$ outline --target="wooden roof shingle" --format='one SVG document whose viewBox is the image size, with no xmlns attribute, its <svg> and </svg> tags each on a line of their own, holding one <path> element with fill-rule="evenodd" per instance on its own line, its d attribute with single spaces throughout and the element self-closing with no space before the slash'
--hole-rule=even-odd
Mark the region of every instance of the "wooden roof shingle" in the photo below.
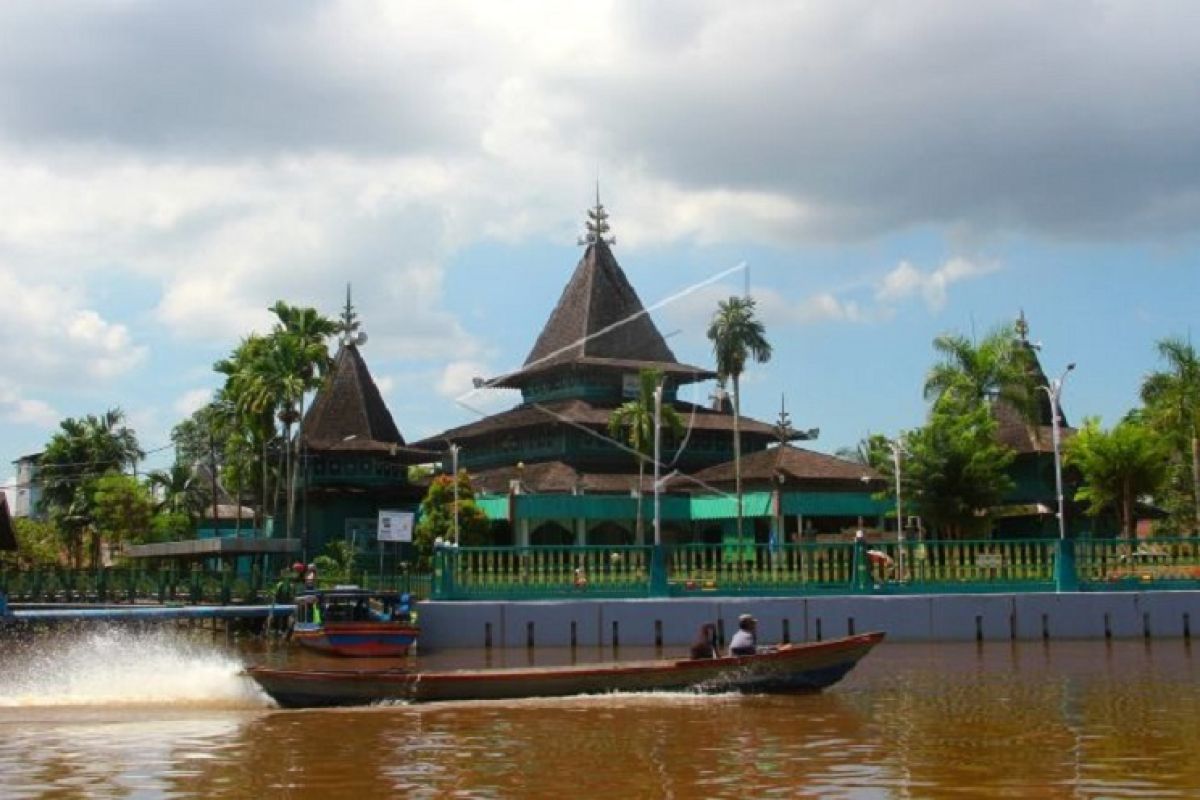
<svg viewBox="0 0 1200 800">
<path fill-rule="evenodd" d="M 490 381 L 495 386 L 519 387 L 531 376 L 570 364 L 631 369 L 655 367 L 683 382 L 711 379 L 716 375 L 710 370 L 679 363 L 649 315 L 606 242 L 600 240 L 589 244 L 521 369 Z"/>
</svg>

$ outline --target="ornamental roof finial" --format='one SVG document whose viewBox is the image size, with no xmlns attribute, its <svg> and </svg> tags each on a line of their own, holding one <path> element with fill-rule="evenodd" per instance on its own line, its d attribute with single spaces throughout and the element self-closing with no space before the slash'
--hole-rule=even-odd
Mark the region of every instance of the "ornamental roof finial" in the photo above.
<svg viewBox="0 0 1200 800">
<path fill-rule="evenodd" d="M 1023 309 L 1021 309 L 1017 320 L 1015 324 L 1015 331 L 1019 337 L 1020 341 L 1024 343 L 1028 341 L 1028 337 L 1029 327 L 1024 314 Z"/>
<path fill-rule="evenodd" d="M 346 293 L 346 302 L 339 327 L 341 334 L 341 343 L 346 346 L 360 346 L 366 343 L 368 337 L 366 333 L 359 330 L 360 326 L 351 298 L 351 284 L 347 282 Z"/>
<path fill-rule="evenodd" d="M 578 244 L 582 246 L 603 243 L 609 245 L 615 245 L 617 239 L 613 236 L 608 236 L 610 229 L 608 222 L 608 214 L 600 200 L 599 180 L 597 178 L 596 187 L 596 205 L 587 211 L 588 219 L 586 223 L 586 234 L 578 238 Z"/>
</svg>

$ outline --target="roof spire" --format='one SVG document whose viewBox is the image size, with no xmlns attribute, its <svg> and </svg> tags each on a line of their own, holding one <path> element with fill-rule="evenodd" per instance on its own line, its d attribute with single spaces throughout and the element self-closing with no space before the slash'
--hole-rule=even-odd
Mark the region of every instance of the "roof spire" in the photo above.
<svg viewBox="0 0 1200 800">
<path fill-rule="evenodd" d="M 1023 309 L 1021 309 L 1017 320 L 1015 324 L 1015 331 L 1022 343 L 1028 343 L 1028 337 L 1029 327 L 1025 317 Z"/>
<path fill-rule="evenodd" d="M 347 282 L 346 293 L 346 302 L 339 327 L 341 334 L 341 343 L 345 346 L 360 346 L 367 342 L 367 334 L 359 330 L 360 326 L 351 298 L 351 284 Z"/>
<path fill-rule="evenodd" d="M 591 245 L 602 243 L 615 246 L 616 240 L 615 236 L 608 236 L 610 229 L 608 222 L 608 214 L 600 200 L 599 179 L 596 183 L 596 205 L 587 211 L 588 219 L 586 223 L 586 234 L 578 239 L 578 245 Z"/>
<path fill-rule="evenodd" d="M 781 394 L 781 406 L 779 416 L 775 425 L 773 426 L 776 437 L 781 444 L 785 444 L 793 438 L 796 432 L 791 423 L 790 416 L 786 410 L 786 396 Z"/>
</svg>

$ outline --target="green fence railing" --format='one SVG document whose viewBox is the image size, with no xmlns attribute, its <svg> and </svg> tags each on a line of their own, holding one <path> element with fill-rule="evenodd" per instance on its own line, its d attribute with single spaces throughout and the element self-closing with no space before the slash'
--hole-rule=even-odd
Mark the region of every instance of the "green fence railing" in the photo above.
<svg viewBox="0 0 1200 800">
<path fill-rule="evenodd" d="M 545 546 L 522 548 L 443 548 L 436 553 L 432 596 L 437 599 L 526 599 L 575 596 L 584 597 L 743 595 L 890 594 L 963 592 L 1090 591 L 1131 588 L 1200 588 L 1200 538 L 1127 541 L 1034 539 L 1004 540 L 806 543 L 783 545 L 692 544 L 656 547 Z"/>
<path fill-rule="evenodd" d="M 878 542 L 826 542 L 780 545 L 723 543 L 664 546 L 566 546 L 441 548 L 435 553 L 433 574 L 413 570 L 407 562 L 381 564 L 360 558 L 347 576 L 320 575 L 322 585 L 345 581 L 365 588 L 408 592 L 418 599 L 465 600 L 513 600 L 567 598 L 677 597 L 719 595 L 909 594 L 959 592 L 1086 591 L 1200 589 L 1200 537 L 1164 539 L 1047 539 Z M 0 568 L 0 592 L 16 603 L 265 603 L 290 597 L 292 578 L 199 567 L 154 569 L 121 567 L 93 570 Z"/>
</svg>

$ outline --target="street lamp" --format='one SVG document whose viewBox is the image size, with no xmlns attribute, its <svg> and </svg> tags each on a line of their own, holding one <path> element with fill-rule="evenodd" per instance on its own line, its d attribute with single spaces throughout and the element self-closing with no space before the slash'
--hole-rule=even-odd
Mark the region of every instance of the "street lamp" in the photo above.
<svg viewBox="0 0 1200 800">
<path fill-rule="evenodd" d="M 453 495 L 453 541 L 455 546 L 459 546 L 459 514 L 458 481 L 458 456 L 461 448 L 456 444 L 451 443 L 449 447 L 452 465 Z"/>
<path fill-rule="evenodd" d="M 1055 472 L 1057 500 L 1057 512 L 1060 540 L 1065 539 L 1065 522 L 1063 481 L 1060 448 L 1060 398 L 1064 382 L 1067 376 L 1075 367 L 1075 363 L 1069 363 L 1059 377 L 1050 382 L 1048 386 L 1044 385 L 1037 387 L 1047 393 L 1051 406 L 1052 438 Z"/>
<path fill-rule="evenodd" d="M 654 544 L 656 548 L 661 545 L 660 492 L 661 430 L 661 419 L 663 395 L 663 386 L 660 380 L 654 389 L 654 444 L 653 467 L 653 530 Z M 639 490 L 639 504 L 641 499 Z"/>
<path fill-rule="evenodd" d="M 904 539 L 901 492 L 901 455 L 903 451 L 903 445 L 901 439 L 887 441 L 893 457 L 895 484 L 897 525 L 897 578 L 901 578 L 904 574 Z"/>
</svg>

